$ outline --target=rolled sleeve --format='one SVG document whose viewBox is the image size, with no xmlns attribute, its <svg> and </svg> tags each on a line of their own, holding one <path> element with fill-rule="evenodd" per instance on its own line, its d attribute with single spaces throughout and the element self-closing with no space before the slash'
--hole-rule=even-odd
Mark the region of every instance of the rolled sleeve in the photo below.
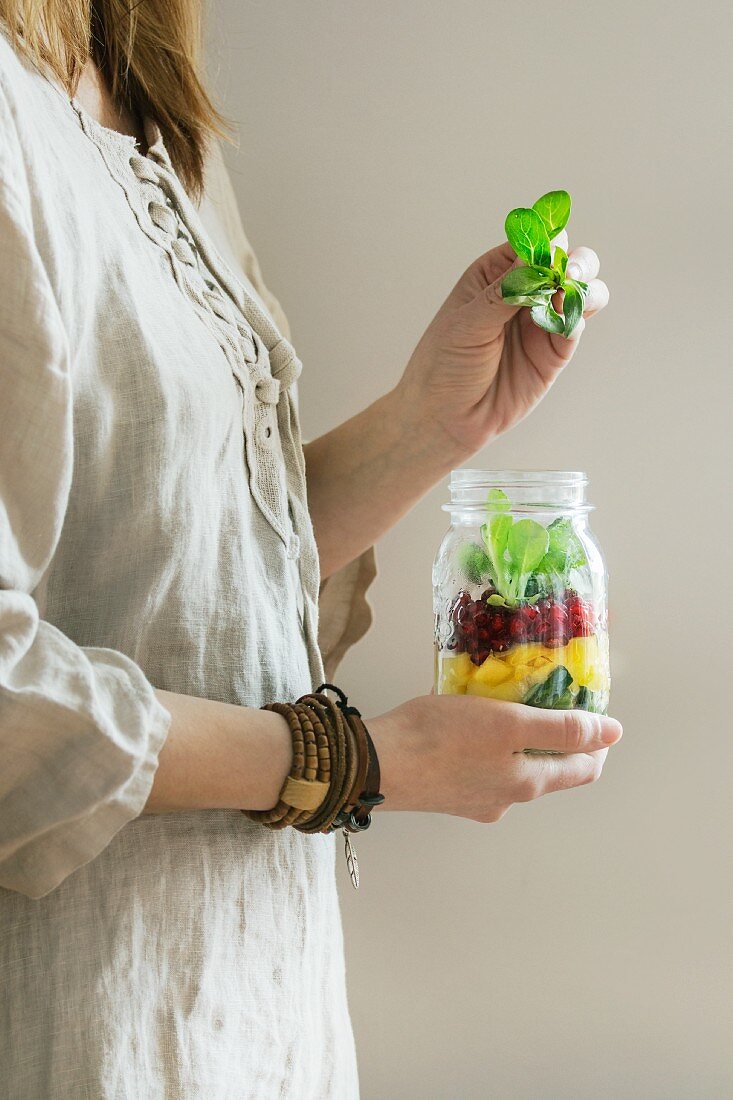
<svg viewBox="0 0 733 1100">
<path fill-rule="evenodd" d="M 64 522 L 73 473 L 73 406 L 67 335 L 46 273 L 35 246 L 30 211 L 6 164 L 0 163 L 0 371 L 0 886 L 37 899 L 55 888 L 66 876 L 98 854 L 126 822 L 139 815 L 145 806 L 171 718 L 140 668 L 124 654 L 109 649 L 79 646 L 40 615 L 34 593 L 51 565 Z"/>
</svg>

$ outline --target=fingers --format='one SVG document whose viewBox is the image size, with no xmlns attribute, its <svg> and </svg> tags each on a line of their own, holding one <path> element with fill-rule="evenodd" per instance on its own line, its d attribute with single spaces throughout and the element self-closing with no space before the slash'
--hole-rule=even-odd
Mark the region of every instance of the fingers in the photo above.
<svg viewBox="0 0 733 1100">
<path fill-rule="evenodd" d="M 546 794 L 585 785 L 594 782 L 600 778 L 607 754 L 608 747 L 588 753 L 583 753 L 566 756 L 527 757 L 518 783 L 520 796 L 517 801 L 527 801 Z"/>
<path fill-rule="evenodd" d="M 523 307 L 508 304 L 503 298 L 501 288 L 504 274 L 486 286 L 471 300 L 461 307 L 461 315 L 465 331 L 468 337 L 474 332 L 479 332 L 483 343 L 500 332 L 503 328 L 519 311 Z M 510 269 L 521 265 L 521 261 L 515 260 Z"/>
<path fill-rule="evenodd" d="M 567 274 L 571 278 L 587 282 L 597 278 L 600 268 L 600 259 L 594 250 L 585 246 L 580 246 L 570 251 L 567 268 Z"/>
<path fill-rule="evenodd" d="M 511 728 L 513 751 L 518 752 L 530 749 L 553 750 L 568 754 L 579 754 L 597 751 L 616 743 L 622 737 L 622 726 L 614 719 L 606 716 L 578 710 L 554 711 L 536 709 L 525 715 L 519 712 Z"/>
<path fill-rule="evenodd" d="M 585 301 L 583 315 L 569 337 L 559 334 L 550 334 L 550 342 L 554 350 L 561 359 L 566 360 L 570 358 L 586 326 L 586 318 L 592 317 L 606 307 L 609 301 L 609 291 L 607 285 L 601 279 L 591 279 L 588 284 L 588 290 Z M 553 300 L 554 308 L 561 313 L 563 296 L 560 290 Z"/>
<path fill-rule="evenodd" d="M 479 329 L 484 342 L 499 332 L 523 307 L 507 304 L 502 297 L 501 284 L 508 271 L 524 264 L 514 254 L 510 246 L 506 244 L 492 250 L 474 263 L 452 293 L 460 309 L 464 324 L 469 334 Z M 600 261 L 596 251 L 586 246 L 579 246 L 569 253 L 567 276 L 588 283 L 588 289 L 582 317 L 569 337 L 559 334 L 541 334 L 545 348 L 548 340 L 561 365 L 571 357 L 585 327 L 585 319 L 593 316 L 608 305 L 609 293 L 607 285 L 597 277 L 600 269 Z M 568 244 L 567 233 L 563 230 L 551 242 L 567 250 Z M 556 309 L 562 312 L 562 291 L 558 291 L 553 300 Z M 529 324 L 529 318 L 523 319 L 525 332 Z"/>
<path fill-rule="evenodd" d="M 609 298 L 609 291 L 607 285 L 601 279 L 592 279 L 589 283 L 584 309 L 584 317 L 591 316 L 603 309 L 608 304 Z"/>
</svg>

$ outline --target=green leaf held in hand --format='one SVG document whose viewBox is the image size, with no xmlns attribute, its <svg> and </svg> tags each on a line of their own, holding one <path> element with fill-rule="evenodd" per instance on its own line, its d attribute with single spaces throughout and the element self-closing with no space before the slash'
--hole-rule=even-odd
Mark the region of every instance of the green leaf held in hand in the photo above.
<svg viewBox="0 0 733 1100">
<path fill-rule="evenodd" d="M 551 264 L 550 240 L 542 218 L 535 210 L 527 208 L 518 208 L 511 211 L 506 219 L 505 228 L 508 241 L 518 256 L 531 266 L 549 268 Z"/>
<path fill-rule="evenodd" d="M 531 311 L 532 320 L 541 328 L 550 333 L 555 333 L 560 334 L 564 333 L 565 325 L 564 317 L 555 310 L 549 301 L 532 306 Z"/>
<path fill-rule="evenodd" d="M 508 305 L 515 306 L 544 307 L 551 304 L 551 300 L 556 291 L 555 286 L 550 286 L 539 290 L 533 295 L 512 296 L 504 299 Z"/>
<path fill-rule="evenodd" d="M 553 270 L 564 282 L 565 278 L 568 260 L 568 253 L 560 246 L 556 246 L 555 249 L 553 259 Z"/>
<path fill-rule="evenodd" d="M 502 297 L 509 305 L 530 308 L 533 322 L 547 332 L 569 337 L 576 328 L 583 314 L 588 287 L 587 283 L 567 278 L 568 255 L 564 248 L 556 244 L 553 252 L 550 241 L 567 225 L 571 209 L 571 198 L 567 191 L 559 190 L 546 193 L 530 208 L 518 207 L 508 214 L 505 225 L 507 239 L 517 255 L 527 266 L 513 269 L 504 276 L 501 285 Z M 558 313 L 552 305 L 552 298 L 557 290 L 564 290 L 563 314 Z"/>
<path fill-rule="evenodd" d="M 564 325 L 563 334 L 567 338 L 571 335 L 581 319 L 583 314 L 585 295 L 578 284 L 572 280 L 567 280 L 564 284 L 564 302 L 563 307 Z"/>
<path fill-rule="evenodd" d="M 571 198 L 568 192 L 563 190 L 548 192 L 534 203 L 533 208 L 540 216 L 550 239 L 556 236 L 566 225 L 569 219 L 571 210 Z"/>
<path fill-rule="evenodd" d="M 517 298 L 527 298 L 536 295 L 538 291 L 545 289 L 552 293 L 553 288 L 552 273 L 549 269 L 525 266 L 511 270 L 504 278 L 501 285 L 502 297 L 514 303 Z"/>
</svg>

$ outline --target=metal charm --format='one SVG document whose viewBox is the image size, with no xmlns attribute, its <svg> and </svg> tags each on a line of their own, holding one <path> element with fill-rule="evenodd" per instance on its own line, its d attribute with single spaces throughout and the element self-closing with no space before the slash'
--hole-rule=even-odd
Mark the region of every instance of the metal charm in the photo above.
<svg viewBox="0 0 733 1100">
<path fill-rule="evenodd" d="M 343 833 L 345 840 L 345 853 L 346 861 L 352 884 L 355 889 L 359 889 L 359 870 L 356 852 L 351 843 L 348 831 L 344 828 Z"/>
</svg>

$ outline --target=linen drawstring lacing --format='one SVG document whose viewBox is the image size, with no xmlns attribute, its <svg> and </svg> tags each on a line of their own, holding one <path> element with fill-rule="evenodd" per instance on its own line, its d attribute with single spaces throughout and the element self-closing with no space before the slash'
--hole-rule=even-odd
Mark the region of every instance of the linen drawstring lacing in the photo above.
<svg viewBox="0 0 733 1100">
<path fill-rule="evenodd" d="M 162 191 L 156 171 L 150 160 L 138 153 L 133 153 L 128 161 L 136 177 L 142 182 L 155 188 L 156 197 L 150 199 L 146 205 L 151 222 L 164 236 L 164 246 L 185 268 L 199 269 L 195 245 L 183 230 L 183 226 L 175 211 L 169 203 L 161 200 Z M 233 350 L 237 351 L 248 365 L 253 366 L 257 363 L 258 353 L 252 331 L 245 319 L 239 316 L 218 285 L 209 275 L 201 273 L 202 280 L 188 286 L 194 298 L 224 323 L 227 341 Z"/>
<path fill-rule="evenodd" d="M 250 308 L 266 333 L 273 325 L 256 303 L 242 294 L 241 301 L 217 263 L 218 256 L 209 253 L 206 242 L 199 239 L 190 230 L 179 210 L 187 208 L 186 198 L 166 163 L 157 168 L 151 159 L 132 150 L 128 158 L 131 170 L 142 186 L 136 196 L 134 189 L 127 192 L 142 227 L 154 241 L 182 266 L 173 268 L 176 281 L 211 320 L 216 319 L 215 329 L 244 395 L 245 443 L 251 475 L 250 485 L 253 496 L 270 523 L 283 539 L 288 557 L 294 559 L 300 555 L 300 541 L 288 517 L 288 497 L 282 474 L 281 432 L 289 432 L 288 414 L 284 409 L 282 419 L 278 410 L 280 399 L 301 374 L 301 363 L 288 342 L 274 332 L 275 340 L 270 346 L 252 325 L 245 310 Z"/>
</svg>

